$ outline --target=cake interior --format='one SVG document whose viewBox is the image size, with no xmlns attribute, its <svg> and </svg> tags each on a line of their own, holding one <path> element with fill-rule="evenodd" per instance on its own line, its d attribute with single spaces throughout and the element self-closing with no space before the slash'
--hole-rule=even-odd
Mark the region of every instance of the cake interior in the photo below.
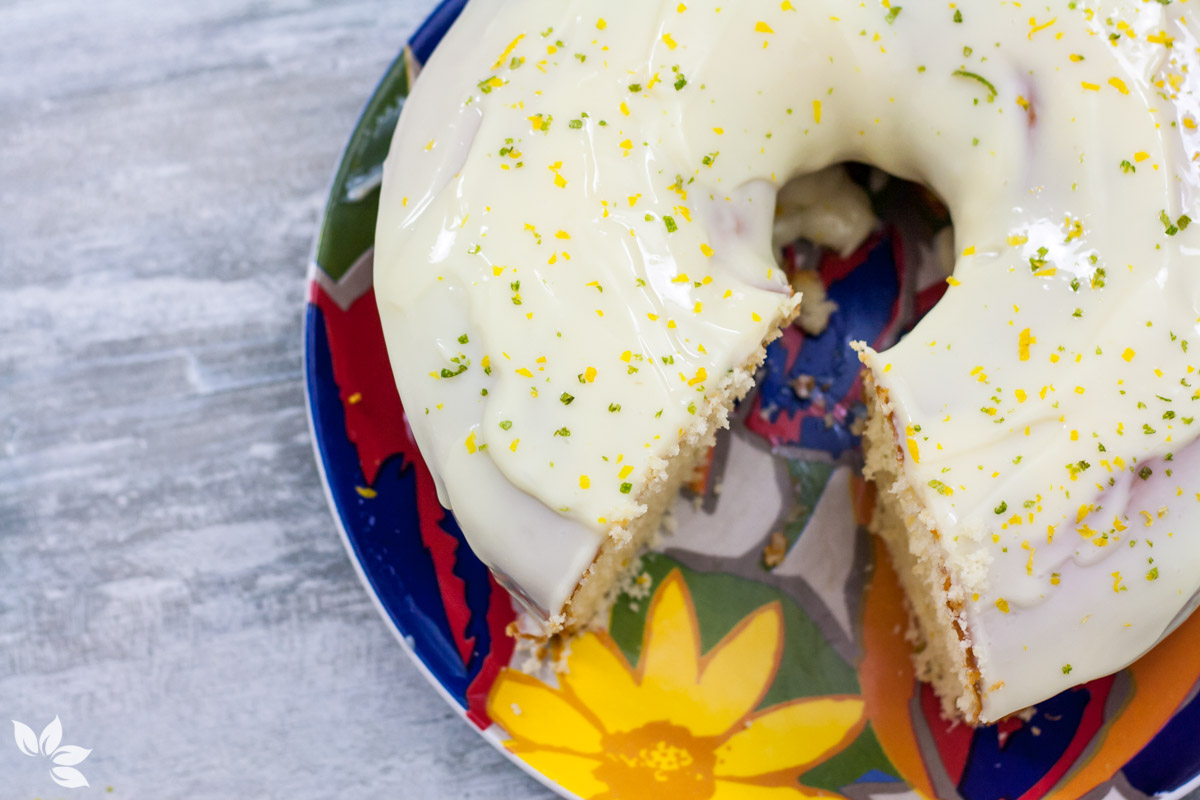
<svg viewBox="0 0 1200 800">
<path fill-rule="evenodd" d="M 758 349 L 740 368 L 732 370 L 705 399 L 703 414 L 698 414 L 695 424 L 684 432 L 675 452 L 662 464 L 637 501 L 647 509 L 643 514 L 624 525 L 612 528 L 560 615 L 549 619 L 550 632 L 568 634 L 594 624 L 606 614 L 637 556 L 650 544 L 660 531 L 663 516 L 673 504 L 682 487 L 705 465 L 718 430 L 728 427 L 730 411 L 753 388 L 755 372 L 765 359 L 766 348 L 799 313 L 800 295 L 795 293 L 790 299 L 782 298 L 779 312 L 769 334 Z"/>
<path fill-rule="evenodd" d="M 869 412 L 863 439 L 864 477 L 876 484 L 876 501 L 868 529 L 884 541 L 907 599 L 911 625 L 908 635 L 914 646 L 914 663 L 918 678 L 933 685 L 947 717 L 977 723 L 981 708 L 980 676 L 964 612 L 966 593 L 954 582 L 938 532 L 901 467 L 903 458 L 886 390 L 875 386 L 868 371 L 864 373 L 864 398 Z"/>
</svg>

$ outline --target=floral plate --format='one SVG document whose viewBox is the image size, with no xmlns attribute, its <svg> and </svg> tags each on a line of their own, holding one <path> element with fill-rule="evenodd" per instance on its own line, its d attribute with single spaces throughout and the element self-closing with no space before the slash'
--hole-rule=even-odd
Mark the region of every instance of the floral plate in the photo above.
<svg viewBox="0 0 1200 800">
<path fill-rule="evenodd" d="M 641 560 L 634 588 L 616 602 L 607 630 L 587 633 L 571 643 L 565 674 L 531 676 L 514 667 L 525 659 L 504 630 L 516 618 L 512 601 L 470 550 L 452 515 L 439 505 L 432 479 L 406 426 L 391 375 L 374 300 L 371 257 L 381 166 L 411 78 L 459 13 L 464 0 L 445 0 L 419 29 L 379 84 L 351 138 L 334 181 L 310 268 L 305 340 L 308 407 L 319 465 L 344 541 L 365 585 L 410 656 L 438 691 L 490 742 L 562 796 L 604 799 L 767 800 L 822 796 L 963 798 L 967 800 L 1182 797 L 1200 784 L 1200 615 L 1196 615 L 1150 654 L 1121 673 L 1065 691 L 1024 717 L 977 729 L 945 722 L 930 688 L 916 681 L 909 661 L 902 598 L 889 562 L 861 527 L 872 497 L 854 469 L 862 409 L 857 365 L 846 344 L 860 338 L 885 348 L 937 301 L 944 287 L 925 242 L 948 222 L 933 204 L 905 206 L 925 235 L 885 226 L 848 259 L 798 246 L 785 256 L 814 269 L 838 308 L 823 334 L 808 337 L 795 327 L 772 347 L 754 397 L 742 403 L 733 431 L 715 449 L 708 475 L 675 510 L 678 532 Z M 890 183 L 875 181 L 871 198 L 882 207 L 896 200 Z"/>
</svg>

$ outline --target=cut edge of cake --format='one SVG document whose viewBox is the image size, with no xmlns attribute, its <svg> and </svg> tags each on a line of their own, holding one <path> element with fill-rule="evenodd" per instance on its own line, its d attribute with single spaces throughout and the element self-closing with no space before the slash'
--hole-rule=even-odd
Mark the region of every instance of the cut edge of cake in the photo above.
<svg viewBox="0 0 1200 800">
<path fill-rule="evenodd" d="M 863 437 L 864 477 L 876 486 L 876 503 L 867 528 L 885 543 L 905 596 L 910 622 L 908 637 L 913 646 L 913 661 L 918 679 L 931 684 L 941 701 L 944 715 L 973 725 L 981 723 L 982 697 L 981 676 L 965 611 L 967 596 L 949 563 L 950 556 L 941 544 L 934 517 L 923 506 L 918 491 L 905 475 L 903 451 L 887 389 L 877 385 L 869 367 L 863 371 L 864 399 L 869 414 Z M 865 346 L 857 345 L 861 357 L 865 355 Z"/>
<path fill-rule="evenodd" d="M 695 422 L 683 432 L 674 452 L 657 464 L 652 478 L 636 500 L 645 511 L 624 524 L 611 527 L 597 554 L 561 611 L 548 619 L 545 630 L 548 635 L 570 635 L 585 628 L 604 625 L 606 615 L 616 598 L 627 584 L 624 580 L 638 556 L 658 535 L 664 515 L 670 509 L 681 489 L 705 462 L 718 430 L 729 427 L 729 417 L 734 405 L 752 389 L 756 372 L 765 359 L 767 346 L 782 334 L 800 313 L 801 293 L 797 292 L 789 296 L 782 296 L 776 317 L 770 322 L 769 331 L 755 352 L 738 367 L 729 371 L 706 397 Z"/>
</svg>

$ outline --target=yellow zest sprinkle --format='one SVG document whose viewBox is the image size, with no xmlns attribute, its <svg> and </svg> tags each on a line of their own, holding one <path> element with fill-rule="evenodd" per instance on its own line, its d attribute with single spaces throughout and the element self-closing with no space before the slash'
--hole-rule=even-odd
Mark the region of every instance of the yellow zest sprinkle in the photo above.
<svg viewBox="0 0 1200 800">
<path fill-rule="evenodd" d="M 519 442 L 519 438 L 513 440 L 510 444 L 510 451 L 516 452 Z"/>
<path fill-rule="evenodd" d="M 1031 328 L 1026 328 L 1019 334 L 1019 359 L 1026 362 L 1030 357 L 1029 349 L 1031 345 L 1036 343 L 1037 339 L 1031 335 Z"/>
<path fill-rule="evenodd" d="M 1084 81 L 1080 83 L 1084 90 L 1093 91 L 1099 91 L 1099 85 L 1094 83 Z"/>
<path fill-rule="evenodd" d="M 1111 573 L 1111 574 L 1114 579 L 1113 588 L 1113 592 L 1119 592 L 1121 588 L 1120 586 L 1122 579 L 1119 571 Z"/>
<path fill-rule="evenodd" d="M 597 29 L 601 30 L 605 30 L 607 26 L 605 19 L 599 18 L 596 23 Z"/>
<path fill-rule="evenodd" d="M 963 250 L 962 255 L 965 256 L 970 256 L 975 254 L 976 250 L 975 246 L 969 246 Z"/>
<path fill-rule="evenodd" d="M 757 322 L 761 322 L 761 316 L 756 312 L 752 312 L 751 316 L 754 321 Z"/>
<path fill-rule="evenodd" d="M 706 243 L 701 243 L 700 248 L 701 252 L 707 257 L 712 257 L 715 252 L 711 246 Z"/>
<path fill-rule="evenodd" d="M 667 326 L 670 330 L 676 328 L 676 324 L 674 320 L 668 320 Z"/>
<path fill-rule="evenodd" d="M 628 155 L 633 145 L 630 139 L 627 138 L 620 143 L 619 146 L 626 151 L 624 155 Z"/>
<path fill-rule="evenodd" d="M 628 363 L 631 361 L 632 355 L 631 351 L 627 350 L 621 354 L 620 358 L 623 362 Z"/>
<path fill-rule="evenodd" d="M 703 312 L 703 304 L 701 301 L 697 301 L 694 306 L 694 313 L 698 314 Z"/>
<path fill-rule="evenodd" d="M 1016 234 L 1007 236 L 1007 244 L 1010 246 L 1020 246 L 1028 241 L 1028 237 L 1023 234 Z"/>
<path fill-rule="evenodd" d="M 623 115 L 628 116 L 630 115 L 630 111 L 626 102 L 622 101 L 620 105 L 620 109 Z"/>
<path fill-rule="evenodd" d="M 961 282 L 953 276 L 949 276 L 951 277 L 946 278 L 946 283 L 953 287 L 961 285 Z"/>
<path fill-rule="evenodd" d="M 360 496 L 366 499 L 372 499 L 376 497 L 377 493 L 374 489 L 367 487 L 356 486 L 355 489 Z"/>
<path fill-rule="evenodd" d="M 472 431 L 466 439 L 465 442 L 466 449 L 469 454 L 474 454 L 477 450 L 474 431 Z"/>
<path fill-rule="evenodd" d="M 585 490 L 590 488 L 590 478 L 586 475 L 580 475 L 579 482 L 580 488 Z"/>
<path fill-rule="evenodd" d="M 632 472 L 634 468 L 630 465 L 625 465 L 620 471 L 618 475 L 618 479 L 626 479 Z"/>
<path fill-rule="evenodd" d="M 1009 613 L 1009 605 L 1006 599 L 1002 598 L 998 598 L 995 602 L 996 607 L 1003 613 Z"/>
<path fill-rule="evenodd" d="M 1031 29 L 1028 34 L 1028 39 L 1032 40 L 1034 34 L 1051 26 L 1056 22 L 1057 18 L 1053 18 L 1046 22 L 1038 25 L 1035 17 L 1030 17 L 1029 22 Z"/>
<path fill-rule="evenodd" d="M 508 57 L 518 45 L 520 41 L 524 38 L 525 34 L 521 33 L 515 38 L 499 56 L 491 68 L 491 70 L 496 70 L 500 68 Z"/>
<path fill-rule="evenodd" d="M 719 135 L 723 135 L 725 130 L 721 127 L 715 127 L 712 129 L 715 134 Z"/>
<path fill-rule="evenodd" d="M 532 372 L 527 368 L 523 367 L 515 370 L 516 374 L 529 378 L 533 377 Z"/>
<path fill-rule="evenodd" d="M 1150 155 L 1144 151 L 1139 151 L 1134 154 L 1135 161 L 1139 163 L 1148 159 Z"/>
<path fill-rule="evenodd" d="M 1119 77 L 1111 77 L 1108 81 L 1109 84 L 1118 90 L 1122 95 L 1129 95 L 1129 90 L 1124 82 Z"/>
<path fill-rule="evenodd" d="M 1076 386 L 1074 390 L 1076 394 L 1080 394 L 1081 395 L 1085 393 L 1085 388 L 1081 386 Z"/>
<path fill-rule="evenodd" d="M 594 367 L 590 366 L 585 369 L 584 378 L 586 382 L 590 383 L 594 381 L 597 374 L 597 370 Z"/>
<path fill-rule="evenodd" d="M 1047 534 L 1047 542 L 1048 544 L 1053 542 L 1055 531 L 1055 525 L 1048 525 Z"/>
<path fill-rule="evenodd" d="M 1015 395 L 1019 403 L 1023 403 L 1027 400 L 1027 396 L 1026 392 L 1022 389 L 1015 390 Z"/>
<path fill-rule="evenodd" d="M 693 378 L 687 381 L 689 386 L 694 386 L 702 382 L 707 379 L 707 374 L 704 367 L 700 367 Z"/>
<path fill-rule="evenodd" d="M 919 448 L 915 439 L 909 436 L 906 441 L 908 451 L 915 464 L 919 464 Z"/>
<path fill-rule="evenodd" d="M 813 100 L 813 110 L 814 122 L 820 125 L 822 112 L 822 102 L 819 100 Z"/>
<path fill-rule="evenodd" d="M 356 405 L 362 401 L 362 395 L 360 392 L 356 392 L 347 397 L 347 402 L 352 405 Z"/>
<path fill-rule="evenodd" d="M 754 29 L 756 33 L 770 34 L 774 32 L 772 28 L 765 22 L 760 20 L 756 24 Z"/>
<path fill-rule="evenodd" d="M 667 49 L 673 50 L 677 47 L 677 43 L 673 39 L 670 33 L 665 33 L 667 34 L 663 34 L 662 39 L 663 43 L 669 48 Z"/>
</svg>

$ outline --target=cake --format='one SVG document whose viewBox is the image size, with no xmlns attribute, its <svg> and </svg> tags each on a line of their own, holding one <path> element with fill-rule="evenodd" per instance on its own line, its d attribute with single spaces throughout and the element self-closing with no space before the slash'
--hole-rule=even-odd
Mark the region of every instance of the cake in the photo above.
<svg viewBox="0 0 1200 800">
<path fill-rule="evenodd" d="M 1188 215 L 1198 192 L 1195 19 L 1184 3 L 1059 3 L 1035 10 L 1000 1 L 963 5 L 679 2 L 650 6 L 625 0 L 471 0 L 420 76 L 402 114 L 385 168 L 376 245 L 376 294 L 394 375 L 416 440 L 472 548 L 551 635 L 588 624 L 706 452 L 737 399 L 749 390 L 766 344 L 796 317 L 798 302 L 770 247 L 777 194 L 789 180 L 853 159 L 930 186 L 952 211 L 958 257 L 946 296 L 906 339 L 884 354 L 861 348 L 870 411 L 865 472 L 878 486 L 873 528 L 887 544 L 908 595 L 921 671 L 952 711 L 971 723 L 993 721 L 1083 681 L 1113 672 L 1144 652 L 1189 611 L 1200 579 L 1200 460 L 1193 417 L 1199 383 L 1187 345 L 1200 324 L 1199 236 Z"/>
</svg>

